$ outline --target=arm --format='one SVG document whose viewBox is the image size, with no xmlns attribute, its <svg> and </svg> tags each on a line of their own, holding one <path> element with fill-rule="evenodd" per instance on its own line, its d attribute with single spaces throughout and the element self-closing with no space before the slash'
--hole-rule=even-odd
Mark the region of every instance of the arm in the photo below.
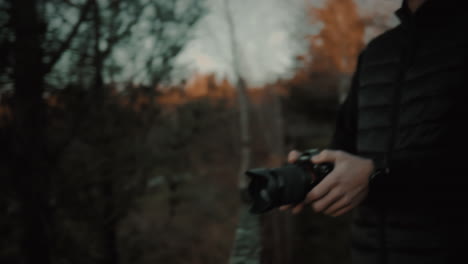
<svg viewBox="0 0 468 264">
<path fill-rule="evenodd" d="M 357 127 L 358 101 L 357 91 L 359 84 L 358 75 L 359 77 L 359 63 L 357 69 L 353 76 L 350 89 L 343 103 L 339 107 L 336 119 L 335 128 L 334 134 L 329 148 L 332 149 L 342 150 L 351 153 L 356 153 Z"/>
<path fill-rule="evenodd" d="M 311 191 L 308 194 L 304 202 L 298 205 L 293 208 L 293 213 L 297 213 L 301 211 L 304 206 L 310 203 L 313 209 L 318 212 L 322 212 L 328 215 L 337 216 L 344 214 L 362 202 L 367 195 L 369 183 L 369 177 L 374 170 L 374 164 L 372 160 L 353 155 L 356 151 L 358 98 L 357 91 L 359 84 L 359 63 L 358 68 L 352 79 L 352 83 L 351 88 L 345 100 L 339 109 L 336 121 L 335 131 L 330 146 L 330 150 L 325 150 L 311 160 L 315 163 L 330 162 L 335 164 L 334 170 L 319 184 Z M 289 162 L 294 162 L 300 154 L 298 152 L 292 151 L 288 157 Z M 287 206 L 283 206 L 283 210 L 290 208 Z"/>
</svg>

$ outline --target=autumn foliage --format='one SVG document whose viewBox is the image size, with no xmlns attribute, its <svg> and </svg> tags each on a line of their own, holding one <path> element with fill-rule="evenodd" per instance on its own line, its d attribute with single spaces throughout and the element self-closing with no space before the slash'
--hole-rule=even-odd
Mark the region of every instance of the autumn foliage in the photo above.
<svg viewBox="0 0 468 264">
<path fill-rule="evenodd" d="M 182 41 L 174 47 L 162 45 L 154 57 L 148 58 L 149 72 L 153 73 L 150 85 L 133 82 L 103 82 L 103 77 L 112 63 L 98 43 L 118 40 L 107 36 L 105 25 L 117 25 L 131 14 L 136 23 L 141 5 L 152 3 L 161 15 L 155 26 L 179 22 L 169 1 L 123 1 L 131 10 L 119 7 L 119 1 L 108 1 L 110 9 L 90 5 L 99 1 L 88 0 L 86 5 L 71 5 L 72 0 L 61 3 L 82 10 L 83 35 L 72 34 L 68 49 L 73 49 L 70 62 L 76 70 L 69 83 L 63 86 L 51 85 L 43 75 L 45 91 L 42 97 L 48 122 L 43 123 L 46 171 L 48 191 L 42 193 L 50 222 L 43 226 L 50 239 L 49 250 L 52 263 L 130 263 L 135 264 L 158 263 L 227 263 L 238 219 L 239 197 L 237 181 L 240 160 L 239 111 L 235 84 L 214 74 L 195 74 L 177 85 L 162 81 L 169 76 L 174 58 L 183 48 Z M 308 50 L 297 57 L 297 68 L 291 78 L 247 89 L 251 117 L 252 167 L 270 167 L 283 165 L 288 150 L 327 146 L 332 134 L 334 119 L 340 96 L 344 93 L 362 47 L 365 25 L 353 0 L 328 0 L 323 8 L 309 7 L 308 12 L 311 25 L 321 24 L 322 28 L 317 35 L 306 37 Z M 1 185 L 0 206 L 3 213 L 0 218 L 0 231 L 6 239 L 0 242 L 0 263 L 11 263 L 22 258 L 24 227 L 17 224 L 23 217 L 21 202 L 17 193 Z M 0 93 L 0 145 L 7 146 L 14 137 L 11 128 L 14 120 L 13 93 Z M 297 223 L 292 250 L 305 250 L 306 245 L 317 243 L 306 237 L 308 230 L 306 220 Z M 10 175 L 11 154 L 1 152 L 0 175 Z M 328 245 L 298 255 L 297 264 L 306 259 L 320 259 L 320 251 Z M 132 21 L 122 34 L 122 41 L 131 36 Z M 343 222 L 335 222 L 332 227 L 344 229 Z M 346 254 L 340 251 L 335 257 L 345 259 Z M 162 38 L 166 36 L 155 29 L 153 33 Z M 193 27 L 195 19 L 186 22 Z M 96 38 L 92 44 L 87 38 Z M 160 57 L 162 64 L 156 65 Z"/>
</svg>

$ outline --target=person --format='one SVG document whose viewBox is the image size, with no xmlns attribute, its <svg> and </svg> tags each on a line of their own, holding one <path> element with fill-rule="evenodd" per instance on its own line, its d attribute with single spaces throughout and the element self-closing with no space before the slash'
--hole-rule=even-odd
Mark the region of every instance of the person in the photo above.
<svg viewBox="0 0 468 264">
<path fill-rule="evenodd" d="M 330 147 L 312 158 L 313 163 L 334 162 L 334 170 L 320 183 L 308 193 L 306 199 L 296 206 L 282 206 L 281 210 L 291 209 L 296 214 L 309 205 L 317 212 L 332 216 L 339 216 L 352 211 L 351 237 L 351 254 L 353 263 L 366 264 L 417 263 L 467 263 L 465 252 L 468 246 L 468 220 L 465 213 L 468 186 L 466 181 L 468 177 L 466 157 L 468 129 L 463 124 L 467 120 L 468 62 L 468 22 L 458 0 L 404 0 L 401 8 L 396 12 L 401 24 L 371 40 L 360 54 L 350 90 L 338 113 L 334 136 Z M 288 162 L 294 162 L 300 153 L 293 150 L 288 157 Z"/>
</svg>

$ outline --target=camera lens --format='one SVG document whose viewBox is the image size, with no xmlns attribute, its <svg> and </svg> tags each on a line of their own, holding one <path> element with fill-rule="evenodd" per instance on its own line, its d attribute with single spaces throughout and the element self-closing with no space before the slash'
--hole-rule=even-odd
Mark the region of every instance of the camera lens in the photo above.
<svg viewBox="0 0 468 264">
<path fill-rule="evenodd" d="M 247 171 L 246 174 L 250 179 L 250 183 L 248 188 L 248 192 L 252 202 L 251 213 L 262 213 L 282 205 L 291 204 L 296 204 L 302 201 L 311 187 L 311 176 L 308 172 L 297 166 L 289 165 L 281 168 L 271 169 L 255 169 Z"/>
<path fill-rule="evenodd" d="M 333 168 L 333 164 L 329 163 L 314 164 L 310 161 L 311 157 L 319 152 L 316 148 L 305 152 L 299 157 L 295 163 L 278 168 L 269 169 L 265 168 L 258 168 L 249 170 L 245 173 L 250 180 L 247 191 L 252 203 L 251 213 L 263 213 L 282 205 L 297 204 L 303 201 L 308 192 L 324 178 Z"/>
</svg>

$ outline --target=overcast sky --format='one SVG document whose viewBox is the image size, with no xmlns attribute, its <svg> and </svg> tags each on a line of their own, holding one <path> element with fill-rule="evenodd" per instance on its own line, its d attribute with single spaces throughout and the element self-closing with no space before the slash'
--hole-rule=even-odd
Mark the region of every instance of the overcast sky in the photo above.
<svg viewBox="0 0 468 264">
<path fill-rule="evenodd" d="M 308 43 L 304 36 L 318 34 L 324 25 L 319 21 L 310 25 L 310 20 L 307 16 L 307 10 L 309 5 L 319 8 L 324 6 L 326 0 L 229 0 L 236 31 L 236 39 L 239 45 L 240 53 L 239 59 L 243 76 L 250 86 L 261 86 L 267 83 L 272 83 L 281 78 L 285 79 L 291 76 L 295 55 L 305 54 Z M 208 13 L 197 23 L 193 33 L 193 39 L 187 45 L 176 61 L 175 71 L 172 76 L 172 81 L 178 82 L 182 79 L 188 79 L 196 73 L 215 73 L 219 79 L 227 78 L 232 82 L 234 78 L 231 45 L 224 4 L 224 0 L 207 0 Z M 116 77 L 116 81 L 125 81 L 130 79 L 136 82 L 145 82 L 146 78 L 143 62 L 147 56 L 151 53 L 154 39 L 143 30 L 139 36 L 134 36 L 134 41 L 131 45 L 131 50 L 124 46 L 116 49 L 114 58 L 118 65 L 124 65 L 122 70 Z M 397 21 L 393 13 L 401 4 L 401 0 L 355 0 L 361 16 L 376 15 L 387 15 L 388 19 L 382 22 L 388 26 L 396 25 Z M 366 31 L 364 42 L 367 41 L 378 32 L 370 26 Z"/>
<path fill-rule="evenodd" d="M 305 0 L 229 0 L 235 24 L 236 36 L 241 52 L 242 73 L 251 85 L 261 85 L 275 80 L 282 77 L 287 77 L 290 72 L 295 55 L 303 52 L 307 43 L 301 39 L 304 35 L 319 33 L 322 26 L 320 22 L 311 26 L 305 15 Z M 232 80 L 233 74 L 229 35 L 225 15 L 224 0 L 208 0 L 209 14 L 200 21 L 196 29 L 194 38 L 177 61 L 182 65 L 187 65 L 189 72 L 209 73 L 214 72 L 221 78 L 225 76 Z M 402 0 L 357 0 L 358 7 L 361 15 L 366 15 L 371 13 L 384 14 L 390 14 L 400 6 Z M 307 0 L 317 7 L 323 7 L 325 0 Z M 365 42 L 377 32 L 368 27 Z M 393 15 L 389 20 L 384 22 L 392 26 L 397 22 Z"/>
</svg>

